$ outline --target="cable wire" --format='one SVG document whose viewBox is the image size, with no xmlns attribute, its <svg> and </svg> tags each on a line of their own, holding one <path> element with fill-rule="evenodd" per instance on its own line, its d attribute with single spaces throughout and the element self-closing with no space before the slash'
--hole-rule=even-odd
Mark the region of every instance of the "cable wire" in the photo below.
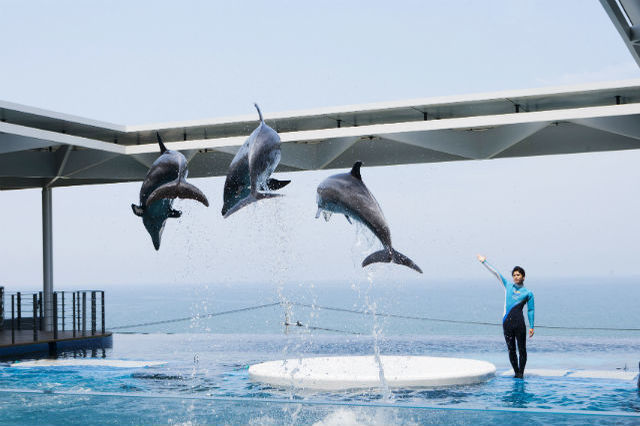
<svg viewBox="0 0 640 426">
<path fill-rule="evenodd" d="M 224 315 L 260 309 L 281 305 L 290 305 L 309 308 L 372 316 L 375 313 L 365 310 L 360 310 L 294 302 L 275 302 L 271 303 L 208 314 L 158 321 L 112 327 L 111 330 L 119 330 L 149 326 L 154 325 L 165 324 L 209 318 Z M 406 315 L 380 312 L 375 314 L 376 316 L 383 317 L 414 320 L 469 325 L 494 326 L 498 327 L 503 325 L 500 323 L 458 320 Z M 539 325 L 534 328 L 548 329 L 569 330 L 602 331 L 623 331 L 640 332 L 640 328 L 589 327 L 549 326 Z M 318 330 L 357 335 L 361 335 L 363 333 L 305 325 L 298 322 L 294 323 L 285 322 L 284 326 L 297 326 L 306 328 L 310 330 Z"/>
<path fill-rule="evenodd" d="M 376 316 L 385 317 L 436 322 L 463 324 L 473 325 L 496 326 L 502 326 L 502 323 L 497 323 L 473 321 L 456 320 L 437 318 L 414 316 L 395 314 L 390 314 L 380 312 L 382 313 L 375 313 Z M 549 326 L 539 325 L 534 328 L 573 330 L 610 331 L 640 331 L 640 328 L 623 328 L 601 327 L 579 327 L 557 326 Z M 374 313 L 370 311 L 331 307 L 319 305 L 313 305 L 294 302 L 289 303 L 293 305 L 315 309 L 321 309 L 342 312 L 366 315 L 374 315 Z"/>
<path fill-rule="evenodd" d="M 199 315 L 188 317 L 158 321 L 137 324 L 112 327 L 109 328 L 112 330 L 117 330 L 121 329 L 141 327 L 153 325 L 165 324 L 186 321 L 209 318 L 224 315 L 253 310 L 280 305 L 280 301 L 272 303 L 254 306 L 208 314 L 204 315 Z"/>
</svg>

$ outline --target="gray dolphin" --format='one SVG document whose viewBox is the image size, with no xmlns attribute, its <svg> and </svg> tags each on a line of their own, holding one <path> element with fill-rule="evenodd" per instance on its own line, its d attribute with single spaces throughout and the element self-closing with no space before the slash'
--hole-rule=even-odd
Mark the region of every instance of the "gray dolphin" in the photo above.
<svg viewBox="0 0 640 426">
<path fill-rule="evenodd" d="M 358 161 L 354 164 L 350 173 L 346 173 L 333 175 L 321 182 L 317 189 L 317 198 L 318 210 L 316 215 L 317 219 L 322 212 L 327 222 L 333 212 L 346 215 L 347 220 L 351 223 L 350 218 L 357 220 L 370 229 L 383 245 L 383 249 L 367 256 L 362 263 L 363 268 L 372 263 L 382 262 L 387 263 L 392 262 L 406 266 L 422 273 L 421 269 L 410 259 L 392 248 L 390 231 L 379 204 L 362 181 L 360 170 L 362 162 Z"/>
<path fill-rule="evenodd" d="M 250 136 L 243 144 L 234 157 L 229 167 L 225 182 L 223 196 L 223 206 L 221 212 L 223 216 L 239 202 L 250 195 L 251 191 L 251 183 L 248 158 L 250 143 L 253 140 Z M 286 180 L 282 181 L 271 178 L 266 180 L 266 187 L 270 190 L 276 190 L 285 186 L 292 181 Z"/>
<path fill-rule="evenodd" d="M 140 192 L 140 205 L 132 204 L 132 209 L 135 215 L 142 217 L 143 223 L 150 235 L 155 249 L 159 250 L 162 232 L 167 218 L 177 218 L 181 217 L 181 212 L 172 208 L 174 198 L 185 198 L 197 200 L 207 206 L 209 205 L 207 198 L 198 188 L 186 182 L 188 172 L 184 155 L 177 151 L 167 150 L 163 143 L 159 133 L 156 133 L 161 152 L 160 156 L 154 161 L 143 182 Z"/>
<path fill-rule="evenodd" d="M 265 123 L 258 104 L 254 104 L 259 114 L 260 124 L 251 134 L 234 157 L 230 165 L 224 188 L 224 203 L 221 214 L 226 218 L 246 206 L 260 199 L 277 197 L 282 195 L 263 191 L 280 189 L 291 181 L 279 181 L 270 177 L 280 161 L 281 155 L 279 134 Z"/>
</svg>

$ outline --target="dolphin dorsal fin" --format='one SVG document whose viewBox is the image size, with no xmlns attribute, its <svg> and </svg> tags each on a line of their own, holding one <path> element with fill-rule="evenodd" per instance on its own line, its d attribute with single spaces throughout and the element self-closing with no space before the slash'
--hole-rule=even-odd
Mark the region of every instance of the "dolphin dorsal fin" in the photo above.
<svg viewBox="0 0 640 426">
<path fill-rule="evenodd" d="M 160 147 L 161 153 L 163 153 L 167 150 L 164 144 L 163 143 L 162 139 L 159 132 L 157 130 L 156 132 L 156 136 Z"/>
<path fill-rule="evenodd" d="M 352 168 L 350 173 L 351 175 L 359 180 L 362 180 L 360 172 L 360 169 L 363 163 L 360 161 L 356 161 L 358 162 L 355 162 Z"/>
<path fill-rule="evenodd" d="M 264 122 L 264 120 L 260 109 L 257 103 L 254 103 L 255 108 L 256 108 L 259 115 L 260 121 L 263 122 Z"/>
</svg>

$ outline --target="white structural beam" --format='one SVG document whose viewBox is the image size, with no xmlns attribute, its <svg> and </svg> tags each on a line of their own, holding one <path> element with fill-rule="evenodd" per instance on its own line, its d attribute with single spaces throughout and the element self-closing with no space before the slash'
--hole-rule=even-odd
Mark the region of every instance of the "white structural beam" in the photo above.
<svg viewBox="0 0 640 426">
<path fill-rule="evenodd" d="M 48 146 L 53 146 L 62 144 L 71 145 L 88 149 L 93 149 L 120 154 L 125 154 L 125 147 L 120 145 L 88 138 L 70 135 L 62 133 L 34 128 L 5 122 L 0 122 L 0 132 L 5 133 L 22 136 L 36 140 L 44 141 L 48 142 Z"/>
<path fill-rule="evenodd" d="M 591 118 L 636 115 L 640 115 L 640 104 L 630 104 L 614 105 L 546 111 L 526 112 L 457 118 L 372 125 L 367 126 L 347 127 L 291 132 L 281 132 L 280 136 L 282 144 L 291 143 L 307 143 L 311 142 L 324 143 L 336 139 L 345 139 L 373 137 L 378 136 L 393 139 L 399 135 L 440 130 L 478 130 L 501 126 L 536 123 L 548 123 L 558 121 L 570 121 Z M 182 151 L 211 149 L 223 151 L 229 153 L 235 153 L 244 142 L 247 137 L 226 137 L 228 138 L 204 139 L 166 143 L 167 148 Z M 157 143 L 128 146 L 119 146 L 126 155 L 158 152 Z M 529 126 L 530 129 L 537 126 Z"/>
</svg>

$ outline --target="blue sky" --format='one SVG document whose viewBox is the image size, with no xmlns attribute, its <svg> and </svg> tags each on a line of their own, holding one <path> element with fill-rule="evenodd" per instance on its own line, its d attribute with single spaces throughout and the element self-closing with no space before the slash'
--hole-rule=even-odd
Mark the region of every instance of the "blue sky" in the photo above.
<svg viewBox="0 0 640 426">
<path fill-rule="evenodd" d="M 3 1 L 0 19 L 0 35 L 4 41 L 0 56 L 0 99 L 119 124 L 136 124 L 250 114 L 254 100 L 270 112 L 403 99 L 639 78 L 639 70 L 598 1 L 494 1 L 468 1 L 236 2 L 169 2 L 149 1 L 39 2 Z M 391 227 L 394 245 L 424 269 L 424 276 L 389 264 L 373 267 L 374 279 L 438 281 L 487 279 L 486 271 L 478 267 L 473 255 L 481 251 L 505 271 L 518 262 L 527 268 L 529 279 L 561 279 L 574 276 L 618 278 L 638 275 L 634 267 L 638 248 L 640 207 L 638 189 L 640 152 L 625 152 L 362 169 L 363 178 L 380 203 Z M 177 202 L 185 217 L 167 224 L 160 253 L 155 251 L 139 219 L 132 215 L 129 205 L 138 199 L 139 183 L 54 189 L 54 286 L 63 288 L 162 283 L 320 282 L 334 280 L 359 280 L 367 276 L 358 263 L 377 246 L 368 235 L 337 216 L 328 223 L 315 219 L 315 187 L 335 170 L 286 174 L 293 180 L 282 199 L 265 201 L 225 221 L 219 215 L 223 178 L 193 180 L 214 201 L 209 209 L 188 201 Z M 15 289 L 41 287 L 40 191 L 0 192 L 2 240 L 0 247 L 0 282 Z"/>
</svg>

